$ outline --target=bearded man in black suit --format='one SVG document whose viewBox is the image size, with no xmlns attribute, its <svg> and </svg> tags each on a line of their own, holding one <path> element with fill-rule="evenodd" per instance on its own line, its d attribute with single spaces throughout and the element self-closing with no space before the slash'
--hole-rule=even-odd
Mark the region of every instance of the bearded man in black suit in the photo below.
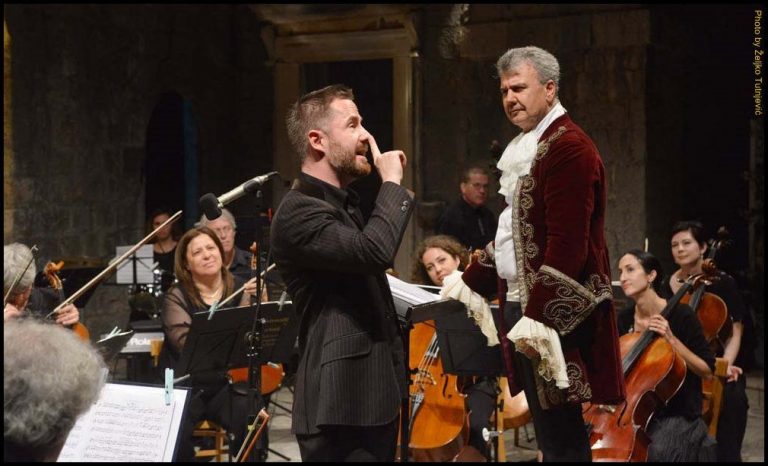
<svg viewBox="0 0 768 466">
<path fill-rule="evenodd" d="M 300 358 L 294 395 L 292 433 L 296 435 L 303 461 L 393 461 L 397 444 L 399 407 L 408 390 L 405 384 L 403 341 L 385 271 L 391 267 L 413 209 L 412 194 L 400 185 L 406 160 L 403 151 L 380 152 L 372 135 L 364 128 L 351 89 L 340 85 L 333 85 L 304 95 L 288 110 L 287 123 L 289 137 L 302 162 L 301 172 L 275 214 L 270 234 L 273 257 L 301 318 L 299 337 Z M 354 180 L 370 173 L 372 167 L 365 156 L 369 148 L 382 182 L 369 222 L 365 222 L 359 208 L 357 194 L 346 187 Z"/>
</svg>

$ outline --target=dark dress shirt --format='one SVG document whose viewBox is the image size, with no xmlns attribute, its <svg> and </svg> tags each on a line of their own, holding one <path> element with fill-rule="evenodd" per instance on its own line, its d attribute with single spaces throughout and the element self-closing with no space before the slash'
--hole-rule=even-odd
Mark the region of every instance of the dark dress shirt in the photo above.
<svg viewBox="0 0 768 466">
<path fill-rule="evenodd" d="M 464 245 L 471 250 L 482 249 L 490 242 L 494 241 L 498 222 L 494 214 L 485 206 L 474 208 L 461 198 L 448 207 L 437 222 L 436 233 L 454 236 Z"/>
</svg>

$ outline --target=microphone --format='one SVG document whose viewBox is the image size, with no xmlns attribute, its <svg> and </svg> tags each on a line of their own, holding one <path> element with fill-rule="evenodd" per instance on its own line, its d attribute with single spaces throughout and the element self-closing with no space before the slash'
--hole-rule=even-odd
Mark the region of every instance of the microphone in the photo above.
<svg viewBox="0 0 768 466">
<path fill-rule="evenodd" d="M 213 220 L 221 216 L 223 206 L 247 194 L 256 190 L 262 185 L 274 176 L 279 175 L 278 171 L 274 171 L 264 175 L 258 176 L 243 183 L 239 186 L 222 195 L 217 198 L 214 194 L 208 193 L 202 196 L 199 201 L 199 205 L 208 220 Z"/>
</svg>

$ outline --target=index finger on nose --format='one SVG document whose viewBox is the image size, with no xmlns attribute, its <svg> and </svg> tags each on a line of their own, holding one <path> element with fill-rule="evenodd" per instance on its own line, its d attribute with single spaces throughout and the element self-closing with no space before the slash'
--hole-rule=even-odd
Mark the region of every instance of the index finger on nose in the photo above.
<svg viewBox="0 0 768 466">
<path fill-rule="evenodd" d="M 372 155 L 373 159 L 375 160 L 381 156 L 381 153 L 376 142 L 375 138 L 369 133 L 368 141 L 369 145 Z"/>
</svg>

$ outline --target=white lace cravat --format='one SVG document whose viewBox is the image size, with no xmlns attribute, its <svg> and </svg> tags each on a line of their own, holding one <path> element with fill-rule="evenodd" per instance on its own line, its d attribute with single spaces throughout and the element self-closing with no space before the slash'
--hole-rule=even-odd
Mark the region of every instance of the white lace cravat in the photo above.
<svg viewBox="0 0 768 466">
<path fill-rule="evenodd" d="M 443 285 L 440 291 L 440 295 L 447 298 L 455 299 L 465 304 L 470 315 L 475 321 L 481 331 L 486 337 L 488 346 L 494 346 L 499 344 L 497 333 L 488 303 L 482 296 L 472 290 L 462 281 L 462 271 L 456 270 L 443 279 Z"/>
<path fill-rule="evenodd" d="M 508 204 L 512 205 L 511 198 L 515 191 L 515 188 L 519 177 L 526 175 L 530 171 L 531 165 L 536 153 L 538 137 L 533 130 L 526 133 L 521 133 L 511 141 L 505 149 L 497 165 L 502 173 L 499 183 L 500 183 L 499 193 L 504 196 Z"/>
</svg>

